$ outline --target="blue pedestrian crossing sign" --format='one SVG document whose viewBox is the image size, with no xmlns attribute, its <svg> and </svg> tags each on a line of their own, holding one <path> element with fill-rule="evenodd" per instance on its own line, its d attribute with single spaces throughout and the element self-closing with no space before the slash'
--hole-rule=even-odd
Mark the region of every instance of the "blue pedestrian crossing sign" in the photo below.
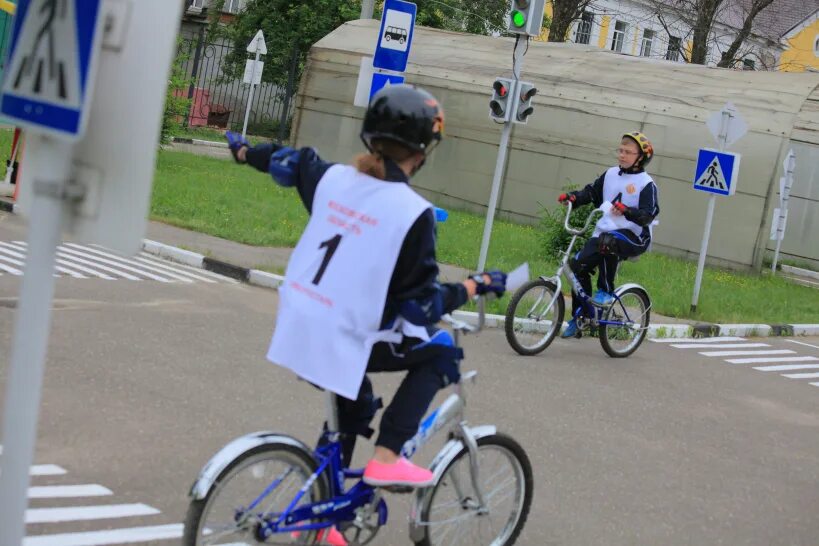
<svg viewBox="0 0 819 546">
<path fill-rule="evenodd" d="M 693 189 L 723 195 L 734 195 L 738 181 L 738 174 L 741 156 L 737 154 L 708 149 L 700 149 L 699 152 Z"/>
<path fill-rule="evenodd" d="M 386 0 L 382 16 L 380 29 L 373 63 L 374 67 L 403 73 L 406 69 L 413 36 L 417 8 L 415 4 L 401 0 Z"/>
<path fill-rule="evenodd" d="M 385 87 L 393 85 L 398 85 L 404 83 L 404 77 L 405 76 L 379 73 L 374 73 L 373 75 L 370 93 L 370 101 L 376 92 Z"/>
<path fill-rule="evenodd" d="M 83 134 L 89 109 L 101 34 L 101 0 L 18 0 L 0 98 L 0 112 L 18 125 L 70 140 L 78 140 Z"/>
</svg>

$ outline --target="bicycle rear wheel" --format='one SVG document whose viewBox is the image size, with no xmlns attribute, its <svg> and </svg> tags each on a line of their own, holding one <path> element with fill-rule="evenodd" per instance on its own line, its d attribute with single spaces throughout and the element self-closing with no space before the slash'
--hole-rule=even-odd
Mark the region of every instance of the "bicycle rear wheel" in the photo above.
<svg viewBox="0 0 819 546">
<path fill-rule="evenodd" d="M 625 290 L 619 296 L 619 301 L 615 301 L 603 314 L 603 320 L 621 323 L 616 325 L 600 324 L 600 343 L 606 353 L 613 358 L 622 358 L 631 355 L 640 345 L 646 336 L 650 318 L 650 302 L 647 294 L 642 289 L 634 287 Z"/>
<path fill-rule="evenodd" d="M 286 509 L 317 468 L 315 460 L 307 453 L 286 444 L 268 444 L 243 454 L 226 467 L 204 499 L 191 501 L 185 523 L 183 542 L 184 546 L 196 546 L 230 544 L 259 544 L 265 541 L 259 535 L 261 523 L 276 517 Z M 329 488 L 326 475 L 322 474 L 312 485 L 300 502 L 299 506 L 316 502 L 328 497 Z M 278 544 L 315 544 L 316 531 L 278 534 L 269 541 Z M 282 480 L 264 496 L 257 506 L 249 509 L 249 505 L 258 498 L 277 480 Z"/>
<path fill-rule="evenodd" d="M 453 545 L 483 545 L 502 546 L 514 544 L 526 521 L 532 500 L 533 481 L 530 461 L 522 447 L 510 437 L 502 434 L 495 434 L 478 439 L 479 485 L 486 504 L 486 511 L 479 511 L 477 497 L 473 488 L 470 472 L 470 455 L 466 447 L 449 463 L 440 479 L 433 487 L 421 509 L 421 524 L 424 529 L 424 536 L 417 544 L 422 546 Z"/>
<path fill-rule="evenodd" d="M 546 349 L 554 339 L 562 324 L 565 306 L 562 294 L 557 292 L 557 286 L 553 282 L 538 278 L 521 287 L 513 296 L 508 306 L 505 321 L 505 327 L 506 337 L 511 347 L 519 354 L 529 356 L 537 354 Z"/>
</svg>

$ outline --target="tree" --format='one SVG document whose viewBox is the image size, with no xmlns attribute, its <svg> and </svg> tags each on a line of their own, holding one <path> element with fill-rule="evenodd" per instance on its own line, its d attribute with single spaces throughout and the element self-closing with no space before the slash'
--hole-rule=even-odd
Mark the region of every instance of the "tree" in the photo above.
<svg viewBox="0 0 819 546">
<path fill-rule="evenodd" d="M 263 30 L 268 48 L 262 80 L 282 85 L 287 82 L 291 66 L 295 60 L 297 79 L 300 74 L 311 46 L 345 22 L 360 18 L 361 0 L 312 0 L 308 3 L 301 0 L 250 0 L 230 25 L 221 24 L 220 17 L 225 0 L 213 0 L 211 4 L 211 22 L 209 30 L 210 39 L 225 38 L 238 45 L 248 44 L 259 29 Z M 489 35 L 505 28 L 505 18 L 508 7 L 506 0 L 415 0 L 418 7 L 416 24 L 436 28 Z M 247 56 L 243 47 L 237 47 L 225 60 L 223 72 L 227 78 L 238 78 L 242 76 Z M 375 16 L 379 18 L 384 2 L 379 0 Z"/>
<path fill-rule="evenodd" d="M 565 42 L 572 23 L 580 18 L 591 2 L 591 0 L 551 0 L 553 7 L 553 14 L 549 29 L 548 41 L 552 42 Z"/>
<path fill-rule="evenodd" d="M 650 0 L 655 14 L 669 37 L 673 35 L 672 28 L 682 26 L 689 28 L 692 46 L 687 58 L 684 51 L 680 51 L 686 61 L 695 64 L 707 64 L 709 47 L 717 42 L 717 22 L 725 26 L 725 21 L 733 21 L 737 19 L 736 14 L 745 11 L 742 26 L 736 34 L 733 30 L 729 31 L 733 38 L 729 47 L 721 53 L 718 67 L 731 67 L 747 53 L 741 49 L 751 33 L 754 20 L 761 11 L 772 4 L 774 0 Z"/>
</svg>

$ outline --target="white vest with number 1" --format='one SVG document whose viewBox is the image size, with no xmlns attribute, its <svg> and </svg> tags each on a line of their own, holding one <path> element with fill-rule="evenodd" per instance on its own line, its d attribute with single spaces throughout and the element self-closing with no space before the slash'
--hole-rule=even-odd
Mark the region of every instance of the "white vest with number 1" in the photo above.
<svg viewBox="0 0 819 546">
<path fill-rule="evenodd" d="M 373 345 L 378 341 L 399 341 L 403 333 L 417 337 L 425 331 L 399 320 L 395 330 L 379 330 L 390 282 L 404 239 L 414 223 L 431 205 L 404 183 L 382 181 L 360 173 L 354 167 L 334 164 L 324 175 L 317 186 L 309 222 L 289 261 L 284 283 L 279 290 L 280 300 L 276 326 L 267 356 L 270 361 L 293 371 L 305 380 L 350 399 L 356 399 Z"/>
</svg>

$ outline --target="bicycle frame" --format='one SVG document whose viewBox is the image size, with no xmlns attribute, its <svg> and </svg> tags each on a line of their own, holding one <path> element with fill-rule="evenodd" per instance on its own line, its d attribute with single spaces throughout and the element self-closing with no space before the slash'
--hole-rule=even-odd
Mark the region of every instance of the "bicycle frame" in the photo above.
<svg viewBox="0 0 819 546">
<path fill-rule="evenodd" d="M 387 507 L 378 490 L 360 480 L 345 492 L 344 481 L 363 477 L 363 469 L 344 469 L 342 462 L 342 449 L 339 439 L 336 394 L 327 392 L 327 416 L 328 430 L 324 432 L 320 446 L 312 452 L 318 463 L 318 468 L 307 480 L 282 513 L 272 516 L 253 513 L 266 497 L 272 493 L 288 475 L 288 471 L 277 477 L 248 506 L 243 513 L 237 515 L 237 519 L 256 517 L 260 526 L 257 532 L 263 539 L 277 533 L 302 532 L 323 529 L 338 523 L 355 519 L 359 508 L 369 505 L 377 512 L 379 526 L 386 524 L 388 514 Z M 450 426 L 450 442 L 433 462 L 433 472 L 437 479 L 444 469 L 440 462 L 445 463 L 465 445 L 470 451 L 471 482 L 479 504 L 478 510 L 485 510 L 484 496 L 479 486 L 477 459 L 477 440 L 481 437 L 495 432 L 494 427 L 469 428 L 464 421 L 465 395 L 463 387 L 465 382 L 474 380 L 478 372 L 473 371 L 462 374 L 460 382 L 452 386 L 454 392 L 422 421 L 416 434 L 404 444 L 400 455 L 410 458 L 444 427 Z M 314 484 L 325 472 L 330 478 L 330 497 L 314 503 L 298 505 Z M 455 346 L 459 346 L 459 336 L 460 332 L 477 331 L 484 322 L 481 318 L 478 329 L 447 316 L 447 320 L 453 327 Z M 453 452 L 452 443 L 458 444 L 459 448 Z"/>
</svg>

